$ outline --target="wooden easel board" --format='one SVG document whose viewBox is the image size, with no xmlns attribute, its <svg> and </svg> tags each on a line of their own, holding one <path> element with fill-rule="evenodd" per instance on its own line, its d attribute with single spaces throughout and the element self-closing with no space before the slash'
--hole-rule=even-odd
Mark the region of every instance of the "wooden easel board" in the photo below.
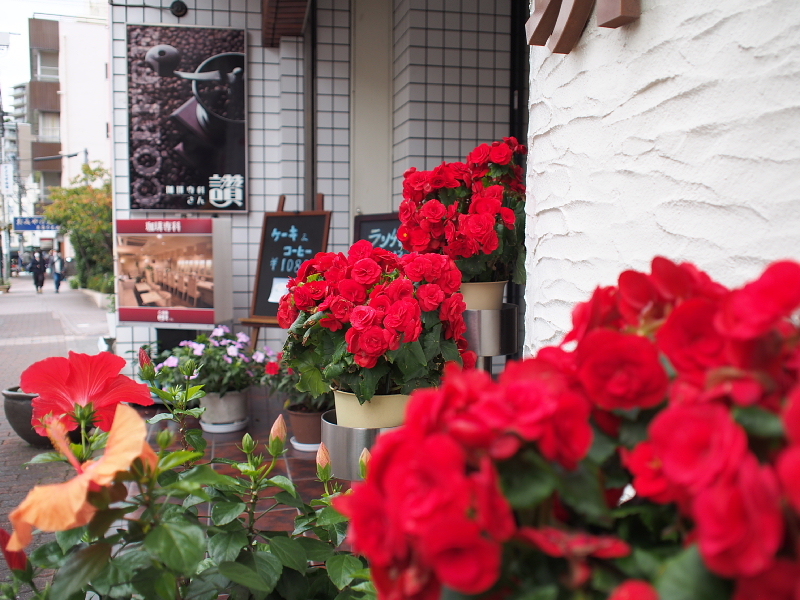
<svg viewBox="0 0 800 600">
<path fill-rule="evenodd" d="M 371 242 L 373 246 L 386 249 L 400 255 L 402 255 L 406 253 L 401 242 L 397 239 L 397 229 L 401 225 L 398 213 L 384 213 L 381 214 L 357 215 L 354 219 L 354 241 L 367 240 Z"/>
<path fill-rule="evenodd" d="M 290 278 L 295 276 L 303 262 L 326 250 L 330 224 L 331 212 L 322 210 L 313 211 L 265 213 L 250 317 L 241 321 L 244 325 L 277 325 L 277 311 L 280 297 L 286 294 L 286 284 Z"/>
</svg>

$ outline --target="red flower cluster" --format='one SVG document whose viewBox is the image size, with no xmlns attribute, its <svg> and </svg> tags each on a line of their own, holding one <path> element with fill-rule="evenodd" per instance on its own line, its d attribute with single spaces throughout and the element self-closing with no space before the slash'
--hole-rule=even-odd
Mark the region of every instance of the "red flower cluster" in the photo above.
<svg viewBox="0 0 800 600">
<path fill-rule="evenodd" d="M 340 253 L 320 253 L 302 265 L 297 276 L 288 282 L 289 292 L 279 301 L 278 322 L 284 328 L 290 328 L 301 313 L 313 316 L 313 323 L 330 332 L 343 332 L 347 350 L 358 367 L 372 369 L 390 352 L 399 350 L 402 344 L 419 341 L 426 328 L 440 327 L 437 337 L 455 342 L 457 354 L 471 366 L 475 364 L 475 353 L 467 352 L 463 314 L 466 307 L 460 294 L 461 274 L 453 261 L 443 255 L 411 253 L 400 257 L 363 240 L 354 244 L 347 255 Z M 296 360 L 297 348 L 290 344 L 286 351 L 287 358 Z M 426 321 L 427 313 L 433 313 L 437 318 Z"/>
<path fill-rule="evenodd" d="M 628 271 L 621 274 L 616 288 L 598 288 L 590 301 L 578 306 L 573 313 L 574 328 L 565 339 L 579 343 L 573 353 L 575 373 L 597 410 L 646 409 L 668 402 L 649 423 L 648 438 L 630 450 L 621 448 L 622 460 L 633 475 L 635 492 L 658 503 L 676 502 L 684 516 L 695 524 L 695 538 L 708 569 L 739 582 L 738 599 L 755 597 L 740 590 L 754 586 L 757 579 L 774 580 L 774 570 L 786 571 L 788 567 L 780 549 L 787 546 L 787 522 L 796 522 L 800 515 L 797 492 L 800 479 L 800 440 L 791 433 L 800 431 L 800 409 L 793 400 L 800 394 L 800 328 L 789 318 L 800 306 L 800 264 L 787 261 L 771 264 L 757 280 L 737 290 L 728 290 L 691 265 L 655 258 L 650 274 Z M 788 439 L 778 435 L 767 445 L 758 431 L 748 431 L 737 417 L 745 410 L 763 419 L 781 420 Z M 800 577 L 795 577 L 782 591 L 769 597 L 788 600 L 800 592 Z M 676 371 L 670 383 L 660 362 L 662 358 Z M 800 563 L 792 563 L 795 574 L 800 574 Z"/>
<path fill-rule="evenodd" d="M 521 573 L 501 560 L 526 544 L 559 563 L 553 581 L 594 597 L 658 599 L 657 590 L 621 560 L 596 579 L 593 570 L 628 555 L 657 509 L 666 521 L 656 526 L 647 545 L 660 544 L 667 555 L 695 556 L 694 545 L 708 570 L 735 581 L 733 600 L 798 600 L 800 593 L 800 326 L 793 316 L 800 307 L 800 264 L 788 260 L 771 264 L 756 281 L 731 291 L 689 263 L 679 264 L 657 257 L 650 272 L 625 271 L 616 286 L 599 288 L 573 311 L 573 327 L 560 347 L 543 348 L 536 357 L 508 365 L 496 383 L 483 372 L 460 372 L 453 367 L 438 389 L 419 390 L 412 397 L 404 427 L 377 440 L 367 480 L 335 505 L 351 518 L 353 548 L 369 558 L 381 598 L 434 598 L 442 584 L 468 594 L 486 592 L 503 575 L 504 587 Z M 632 483 L 638 499 L 614 512 L 625 480 Z M 649 516 L 635 521 L 638 509 L 650 507 Z M 652 569 L 653 577 L 669 577 L 660 569 Z M 512 495 L 517 479 L 528 477 Z M 605 589 L 592 588 L 607 577 Z M 576 493 L 575 480 L 584 482 Z M 662 537 L 668 528 L 674 537 Z"/>
<path fill-rule="evenodd" d="M 558 375 L 558 367 L 542 357 L 511 365 L 496 384 L 485 371 L 463 371 L 450 366 L 440 388 L 420 390 L 413 394 L 402 429 L 381 436 L 373 451 L 368 480 L 337 502 L 336 507 L 351 518 L 351 537 L 354 548 L 368 557 L 381 598 L 437 598 L 442 584 L 469 595 L 485 591 L 498 579 L 503 544 L 517 532 L 510 506 L 500 490 L 495 462 L 514 455 L 524 441 L 536 442 L 544 455 L 571 469 L 586 455 L 593 439 L 589 419 L 590 405 L 585 399 L 568 388 L 566 379 Z"/>
<path fill-rule="evenodd" d="M 513 161 L 516 156 L 525 154 L 526 148 L 513 137 L 487 144 L 481 144 L 470 153 L 465 162 L 444 163 L 430 171 L 421 171 L 411 168 L 404 175 L 403 193 L 404 199 L 400 206 L 401 226 L 398 230 L 398 237 L 409 251 L 442 253 L 458 261 L 480 255 L 502 255 L 508 263 L 518 252 L 518 248 L 507 248 L 508 242 L 523 242 L 522 232 L 512 234 L 513 240 L 503 239 L 504 232 L 513 232 L 522 217 L 521 211 L 524 200 L 523 169 Z M 462 268 L 468 280 L 474 274 Z M 508 272 L 493 280 L 508 279 Z M 505 265 L 512 273 L 514 265 Z M 493 267 L 484 261 L 482 267 Z"/>
</svg>

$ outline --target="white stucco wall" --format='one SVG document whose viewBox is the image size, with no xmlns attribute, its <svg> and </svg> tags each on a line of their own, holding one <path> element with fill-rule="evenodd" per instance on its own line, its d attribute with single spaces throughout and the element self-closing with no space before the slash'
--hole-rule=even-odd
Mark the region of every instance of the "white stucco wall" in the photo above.
<svg viewBox="0 0 800 600">
<path fill-rule="evenodd" d="M 573 304 L 588 298 L 596 285 L 611 285 L 624 268 L 647 270 L 654 255 L 695 263 L 725 285 L 738 285 L 756 276 L 766 262 L 785 257 L 800 259 L 800 3 L 795 0 L 729 0 L 709 3 L 692 0 L 644 0 L 641 20 L 616 30 L 597 28 L 594 14 L 577 48 L 568 55 L 552 55 L 546 48 L 532 47 L 528 180 L 528 273 L 525 353 L 560 340 L 569 328 Z"/>
</svg>

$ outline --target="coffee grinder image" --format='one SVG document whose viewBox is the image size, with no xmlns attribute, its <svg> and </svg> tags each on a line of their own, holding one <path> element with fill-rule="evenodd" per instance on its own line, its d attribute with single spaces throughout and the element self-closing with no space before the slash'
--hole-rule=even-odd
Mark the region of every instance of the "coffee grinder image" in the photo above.
<svg viewBox="0 0 800 600">
<path fill-rule="evenodd" d="M 216 209 L 233 210 L 244 206 L 243 185 L 231 185 L 228 181 L 216 188 L 212 185 L 215 178 L 232 177 L 242 178 L 245 161 L 245 54 L 237 52 L 224 52 L 210 57 L 201 63 L 194 72 L 176 71 L 181 59 L 180 49 L 168 44 L 159 44 L 149 49 L 145 56 L 145 62 L 159 78 L 180 78 L 191 81 L 192 95 L 168 117 L 181 132 L 181 139 L 172 150 L 195 170 L 201 178 L 212 183 L 208 202 Z M 159 156 L 144 157 L 136 154 L 154 152 L 151 148 L 144 146 L 137 149 L 132 156 L 133 161 L 158 162 Z"/>
</svg>

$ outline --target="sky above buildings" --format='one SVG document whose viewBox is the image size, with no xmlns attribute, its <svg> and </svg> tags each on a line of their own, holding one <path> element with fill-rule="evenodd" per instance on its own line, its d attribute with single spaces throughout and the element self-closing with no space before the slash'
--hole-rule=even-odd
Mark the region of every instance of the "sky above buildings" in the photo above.
<svg viewBox="0 0 800 600">
<path fill-rule="evenodd" d="M 3 106 L 6 111 L 10 110 L 12 89 L 14 85 L 26 82 L 30 79 L 28 31 L 28 19 L 33 17 L 56 20 L 61 16 L 79 17 L 84 16 L 97 16 L 107 8 L 107 0 L 0 0 L 0 33 L 10 33 L 8 40 L 10 45 L 6 48 L 0 48 L 0 86 L 2 90 Z M 6 36 L 0 35 L 0 42 Z"/>
</svg>

